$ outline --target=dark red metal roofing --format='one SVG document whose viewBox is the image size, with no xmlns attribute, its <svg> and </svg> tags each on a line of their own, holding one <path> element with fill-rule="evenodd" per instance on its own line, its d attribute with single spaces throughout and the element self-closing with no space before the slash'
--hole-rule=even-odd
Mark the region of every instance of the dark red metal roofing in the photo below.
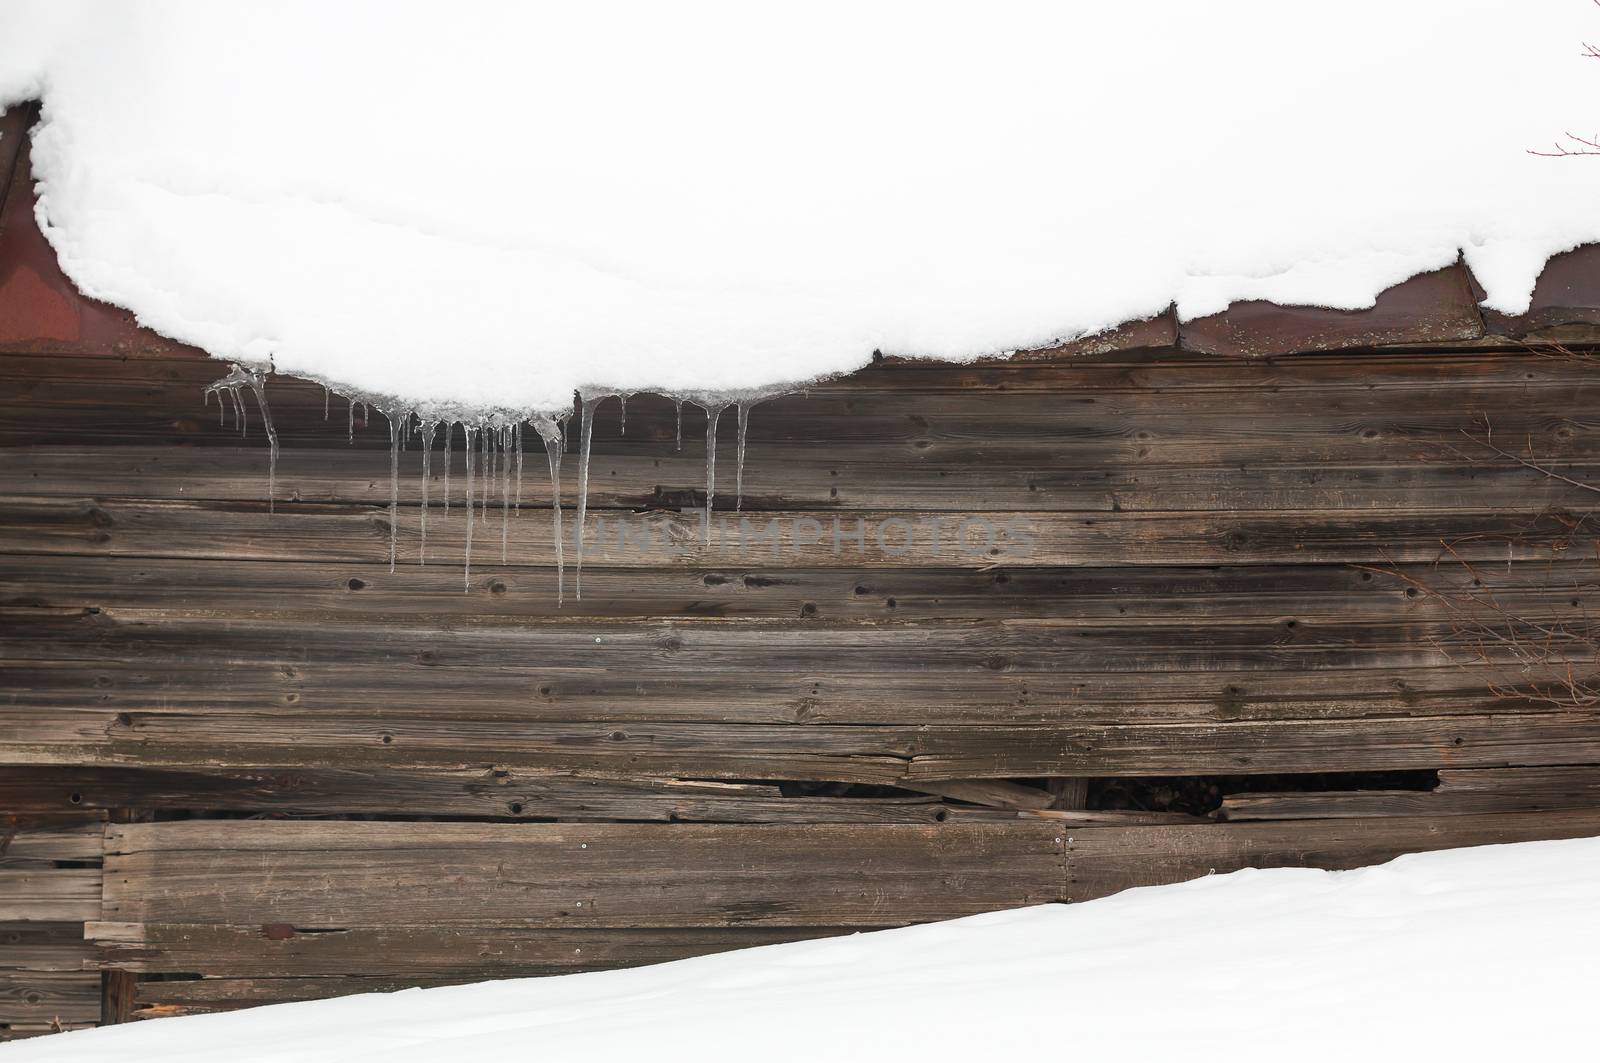
<svg viewBox="0 0 1600 1063">
<path fill-rule="evenodd" d="M 0 166 L 4 167 L 0 185 L 5 197 L 0 204 L 0 350 L 19 353 L 79 352 L 84 353 L 203 353 L 141 327 L 132 313 L 83 296 L 61 271 L 54 251 L 37 225 L 26 131 L 37 118 L 37 106 L 15 107 L 0 119 Z"/>
</svg>

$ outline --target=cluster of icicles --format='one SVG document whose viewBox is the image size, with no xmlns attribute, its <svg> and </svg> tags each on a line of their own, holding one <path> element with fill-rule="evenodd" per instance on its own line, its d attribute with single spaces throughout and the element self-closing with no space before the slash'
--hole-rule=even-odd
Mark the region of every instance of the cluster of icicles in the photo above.
<svg viewBox="0 0 1600 1063">
<path fill-rule="evenodd" d="M 390 435 L 389 571 L 395 571 L 399 509 L 399 455 L 413 435 L 421 441 L 422 483 L 418 564 L 426 564 L 426 538 L 430 505 L 431 455 L 441 437 L 445 469 L 442 485 L 442 514 L 449 516 L 453 441 L 460 430 L 465 461 L 465 547 L 463 589 L 469 590 L 475 522 L 492 520 L 488 509 L 499 494 L 501 561 L 506 562 L 512 513 L 520 515 L 525 437 L 530 428 L 543 444 L 550 475 L 558 601 L 565 601 L 561 475 L 562 455 L 568 448 L 566 427 L 573 414 L 432 416 L 414 408 L 348 398 L 348 440 L 353 444 L 358 406 L 365 426 L 368 409 L 376 409 L 388 419 Z M 742 482 L 750 409 L 778 392 L 725 396 L 699 395 L 673 398 L 677 414 L 676 448 L 682 450 L 682 408 L 687 401 L 706 413 L 706 542 L 710 542 L 710 519 L 715 493 L 717 429 L 722 412 L 733 406 L 737 417 L 736 510 L 742 505 Z M 249 429 L 243 392 L 255 397 L 269 445 L 268 493 L 270 513 L 275 511 L 275 475 L 280 446 L 266 397 L 265 372 L 233 364 L 229 373 L 204 389 L 205 404 L 216 394 L 221 424 L 230 410 L 242 435 Z M 580 438 L 575 541 L 575 596 L 581 599 L 589 466 L 595 409 L 608 397 L 621 402 L 621 432 L 625 435 L 627 394 L 609 391 L 580 394 L 575 403 Z M 324 419 L 330 418 L 331 392 L 324 386 Z"/>
</svg>

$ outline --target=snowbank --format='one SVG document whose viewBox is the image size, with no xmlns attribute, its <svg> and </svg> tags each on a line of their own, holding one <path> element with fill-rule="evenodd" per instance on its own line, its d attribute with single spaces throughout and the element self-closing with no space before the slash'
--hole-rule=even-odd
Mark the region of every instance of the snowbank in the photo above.
<svg viewBox="0 0 1600 1063">
<path fill-rule="evenodd" d="M 1594 164 L 1529 157 L 1525 150 L 1592 127 L 1600 72 L 1578 55 L 1583 38 L 1600 36 L 1600 16 L 1586 0 L 1364 0 L 1313 8 L 1267 0 L 950 4 L 904 2 L 487 4 L 422 2 L 108 5 L 62 0 L 0 1 L 0 104 L 43 93 L 45 118 L 33 141 L 43 220 L 66 271 L 88 294 L 132 309 L 151 327 L 232 360 L 263 362 L 361 394 L 509 411 L 568 409 L 574 388 L 729 393 L 854 369 L 876 350 L 959 359 L 1049 343 L 1176 307 L 1191 317 L 1248 297 L 1353 309 L 1410 275 L 1466 257 L 1497 309 L 1520 312 L 1546 256 L 1600 238 Z"/>
<path fill-rule="evenodd" d="M 1219 1055 L 1232 1059 L 1562 1058 L 1591 1051 L 1595 956 L 1600 955 L 1600 838 L 1462 849 L 1403 857 L 1385 866 L 1340 873 L 1295 869 L 1251 870 L 1069 906 L 1043 906 L 894 931 L 756 949 L 632 970 L 358 997 L 124 1026 L 37 1039 L 7 1049 L 7 1060 L 133 1063 L 362 1061 L 412 1063 L 493 1057 L 542 1061 L 915 1059 L 932 1063 L 1062 1055 L 1138 1060 Z"/>
</svg>

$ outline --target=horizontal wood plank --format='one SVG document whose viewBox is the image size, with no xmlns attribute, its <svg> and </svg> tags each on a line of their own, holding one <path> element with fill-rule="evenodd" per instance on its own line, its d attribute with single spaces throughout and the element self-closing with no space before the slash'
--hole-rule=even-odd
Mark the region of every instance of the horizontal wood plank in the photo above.
<svg viewBox="0 0 1600 1063">
<path fill-rule="evenodd" d="M 122 808 L 264 812 L 328 815 L 360 813 L 416 816 L 436 815 L 579 821 L 717 822 L 728 823 L 929 823 L 944 819 L 949 807 L 935 798 L 915 796 L 870 798 L 785 796 L 776 785 L 720 783 L 663 778 L 602 778 L 485 768 L 426 772 L 286 769 L 279 771 L 175 771 L 74 766 L 55 768 L 0 767 L 0 805 L 31 811 L 59 811 L 69 808 Z"/>
<path fill-rule="evenodd" d="M 299 927 L 385 926 L 397 922 L 435 927 L 881 926 L 958 916 L 1056 899 L 1063 869 L 1060 833 L 1051 825 L 745 827 L 728 825 L 499 825 L 337 822 L 194 822 L 110 827 L 103 922 L 287 923 Z"/>
<path fill-rule="evenodd" d="M 1131 512 L 1326 511 L 1409 508 L 1436 512 L 1586 506 L 1590 500 L 1582 489 L 1508 462 L 1485 462 L 1490 455 L 1460 438 L 1460 454 L 1356 463 L 1261 461 L 1250 464 L 1160 464 L 1145 459 L 1100 463 L 1066 452 L 1011 463 L 841 447 L 751 446 L 745 468 L 742 511 L 850 511 L 973 512 L 994 511 Z M 264 499 L 267 454 L 257 446 L 33 447 L 8 448 L 0 470 L 0 495 L 243 502 Z M 370 449 L 285 447 L 276 469 L 276 495 L 283 503 L 388 505 L 394 485 L 411 523 L 424 493 L 420 454 L 402 454 L 400 479 L 391 485 L 389 453 Z M 704 454 L 595 454 L 587 503 L 591 513 L 653 511 L 704 506 Z M 447 512 L 443 452 L 430 458 L 429 521 L 437 529 L 460 517 L 465 472 L 460 452 L 454 454 Z M 518 521 L 545 519 L 552 498 L 543 453 L 525 456 Z M 1600 483 L 1600 461 L 1553 459 L 1552 468 L 1572 479 Z M 566 470 L 562 496 L 570 520 L 577 501 L 574 474 Z M 732 489 L 733 468 L 720 463 L 720 496 Z M 498 485 L 490 508 L 499 510 Z"/>
<path fill-rule="evenodd" d="M 100 1021 L 101 979 L 97 971 L 21 971 L 0 969 L 0 1023 L 50 1026 L 57 1022 L 65 1024 L 94 1023 Z"/>
<path fill-rule="evenodd" d="M 85 931 L 100 951 L 102 966 L 144 973 L 222 972 L 242 978 L 355 977 L 435 979 L 521 977 L 612 969 L 849 932 L 856 928 L 741 926 L 723 927 L 590 928 L 404 926 L 356 927 L 305 932 L 285 923 L 249 925 L 89 922 Z"/>
<path fill-rule="evenodd" d="M 1068 862 L 1071 871 L 1066 900 L 1079 901 L 1107 896 L 1133 886 L 1169 884 L 1250 867 L 1309 867 L 1338 870 L 1385 862 L 1403 854 L 1458 847 L 1600 835 L 1600 809 L 1519 814 L 1399 817 L 1371 820 L 1332 820 L 1278 823 L 1267 822 L 1180 826 L 1103 827 L 1075 829 L 1069 833 Z"/>
<path fill-rule="evenodd" d="M 1560 513 L 1487 511 L 1367 511 L 1244 511 L 1220 513 L 1052 513 L 988 511 L 917 516 L 898 511 L 714 514 L 708 537 L 701 515 L 674 513 L 639 515 L 601 530 L 598 516 L 590 516 L 585 564 L 590 568 L 734 567 L 781 562 L 803 568 L 1105 567 L 1111 565 L 1369 564 L 1435 562 L 1445 556 L 1446 543 L 1468 561 L 1546 561 L 1563 551 L 1592 552 L 1594 536 Z M 268 514 L 265 505 L 11 496 L 0 500 L 0 552 L 146 558 L 379 563 L 389 558 L 390 520 L 386 506 L 299 506 Z M 503 520 L 494 512 L 473 529 L 478 574 L 518 568 L 555 566 L 553 531 L 547 520 Z M 435 564 L 465 561 L 465 519 L 430 522 L 427 549 Z M 396 525 L 398 561 L 418 565 L 421 527 L 409 514 Z M 568 522 L 562 538 L 576 584 L 576 522 Z"/>
</svg>

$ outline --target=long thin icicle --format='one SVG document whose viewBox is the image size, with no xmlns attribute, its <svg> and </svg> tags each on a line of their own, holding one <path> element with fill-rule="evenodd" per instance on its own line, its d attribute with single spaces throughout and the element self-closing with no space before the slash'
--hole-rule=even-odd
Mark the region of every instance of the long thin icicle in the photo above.
<svg viewBox="0 0 1600 1063">
<path fill-rule="evenodd" d="M 479 472 L 479 489 L 478 493 L 480 518 L 487 523 L 489 519 L 488 508 L 492 491 L 493 459 L 492 430 L 486 423 L 478 429 L 482 445 L 481 462 Z"/>
<path fill-rule="evenodd" d="M 544 444 L 551 480 L 554 547 L 557 571 L 558 595 L 558 606 L 564 603 L 564 571 L 562 515 L 560 474 L 562 455 L 565 447 L 564 426 L 548 419 L 535 420 L 534 425 Z"/>
<path fill-rule="evenodd" d="M 575 599 L 582 600 L 582 566 L 584 557 L 585 529 L 590 458 L 593 430 L 593 418 L 596 407 L 605 395 L 581 398 L 579 477 L 577 508 L 575 577 Z"/>
<path fill-rule="evenodd" d="M 749 415 L 753 402 L 741 401 L 736 404 L 737 422 L 736 474 L 736 511 L 742 510 L 742 480 L 745 457 Z"/>
<path fill-rule="evenodd" d="M 421 422 L 422 448 L 422 488 L 420 518 L 419 565 L 425 565 L 427 524 L 428 519 L 431 472 L 431 452 L 436 432 L 440 422 L 435 420 Z"/>
<path fill-rule="evenodd" d="M 501 467 L 500 484 L 502 515 L 502 564 L 507 562 L 510 507 L 510 457 L 509 450 L 511 430 L 509 426 L 501 426 L 498 430 L 498 441 L 501 454 Z"/>
<path fill-rule="evenodd" d="M 473 488 L 473 456 L 474 446 L 473 429 L 470 424 L 463 422 L 463 429 L 465 440 L 464 450 L 466 467 L 465 504 L 467 521 L 465 551 L 464 556 L 464 591 L 470 591 L 470 570 L 474 517 Z"/>
<path fill-rule="evenodd" d="M 515 469 L 516 481 L 514 505 L 516 513 L 520 516 L 520 506 L 522 490 L 522 480 L 524 456 L 523 451 L 523 439 L 524 425 L 521 420 L 513 425 L 513 444 L 515 448 Z"/>
<path fill-rule="evenodd" d="M 269 513 L 275 512 L 275 473 L 279 452 L 279 440 L 270 413 L 265 392 L 265 376 L 261 373 L 252 371 L 249 375 L 250 386 L 256 398 L 269 444 L 269 468 L 268 485 Z"/>
<path fill-rule="evenodd" d="M 675 450 L 681 453 L 682 447 L 682 409 L 683 403 L 681 399 L 674 399 L 675 413 Z"/>
<path fill-rule="evenodd" d="M 400 441 L 402 432 L 410 417 L 410 411 L 399 412 L 392 410 L 383 411 L 389 422 L 391 441 L 391 495 L 389 511 L 389 569 L 391 573 L 395 571 L 397 551 L 398 502 L 398 482 Z"/>
<path fill-rule="evenodd" d="M 448 517 L 450 502 L 450 482 L 452 462 L 452 439 L 455 422 L 447 420 L 444 424 L 444 472 L 442 488 L 443 498 L 443 509 L 442 516 Z"/>
<path fill-rule="evenodd" d="M 708 401 L 703 407 L 707 415 L 706 444 L 706 468 L 707 472 L 706 491 L 706 504 L 704 524 L 704 541 L 707 546 L 711 542 L 711 517 L 713 510 L 715 487 L 716 437 L 720 413 L 726 408 L 726 404 L 717 405 Z"/>
</svg>

